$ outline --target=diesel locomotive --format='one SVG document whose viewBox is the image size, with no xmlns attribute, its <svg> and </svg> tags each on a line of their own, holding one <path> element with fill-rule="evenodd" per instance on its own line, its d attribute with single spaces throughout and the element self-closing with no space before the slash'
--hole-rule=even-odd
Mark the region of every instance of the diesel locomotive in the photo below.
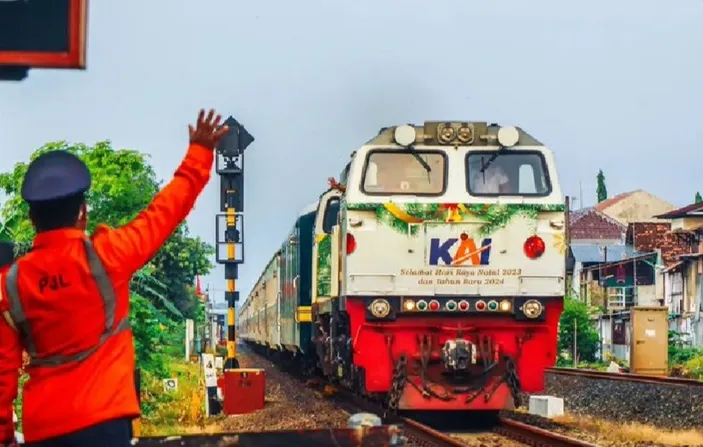
<svg viewBox="0 0 703 447">
<path fill-rule="evenodd" d="M 519 406 L 519 392 L 539 392 L 543 387 L 545 369 L 554 365 L 557 353 L 557 328 L 565 294 L 566 210 L 553 155 L 546 146 L 520 128 L 480 122 L 426 122 L 422 125 L 401 125 L 382 129 L 379 134 L 352 153 L 350 162 L 317 201 L 304 209 L 243 303 L 238 318 L 240 339 L 260 347 L 283 361 L 294 362 L 310 374 L 318 374 L 369 399 L 380 400 L 392 410 L 503 410 Z"/>
</svg>

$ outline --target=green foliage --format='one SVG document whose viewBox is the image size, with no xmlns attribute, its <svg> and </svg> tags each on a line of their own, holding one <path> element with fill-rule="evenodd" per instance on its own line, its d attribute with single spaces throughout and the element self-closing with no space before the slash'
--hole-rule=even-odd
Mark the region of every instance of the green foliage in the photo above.
<svg viewBox="0 0 703 447">
<path fill-rule="evenodd" d="M 605 182 L 605 177 L 603 171 L 599 170 L 597 177 L 597 187 L 596 191 L 597 195 L 597 202 L 600 203 L 608 198 L 607 188 Z"/>
<path fill-rule="evenodd" d="M 211 270 L 212 265 L 209 259 L 214 253 L 214 247 L 204 241 L 199 237 L 191 237 L 185 224 L 179 227 L 154 258 L 151 263 L 155 268 L 154 277 L 164 284 L 167 293 L 170 299 L 180 311 L 188 318 L 198 321 L 199 306 L 201 302 L 190 289 L 197 275 L 206 275 Z"/>
<path fill-rule="evenodd" d="M 679 365 L 683 365 L 698 355 L 703 354 L 700 350 L 692 346 L 684 340 L 681 333 L 674 331 L 668 331 L 668 358 L 670 366 Z"/>
<path fill-rule="evenodd" d="M 673 376 L 682 376 L 699 380 L 703 380 L 703 349 L 691 346 L 691 344 L 685 341 L 681 333 L 674 331 L 669 331 L 668 338 L 669 373 Z"/>
<path fill-rule="evenodd" d="M 574 341 L 574 332 L 576 332 L 577 362 L 594 362 L 599 348 L 600 337 L 591 318 L 591 312 L 588 306 L 584 303 L 576 299 L 567 296 L 564 300 L 564 309 L 560 319 L 558 343 L 559 352 L 573 355 Z"/>
<path fill-rule="evenodd" d="M 700 192 L 696 192 L 695 199 L 694 198 L 694 203 L 698 204 L 703 202 L 703 197 Z"/>
</svg>

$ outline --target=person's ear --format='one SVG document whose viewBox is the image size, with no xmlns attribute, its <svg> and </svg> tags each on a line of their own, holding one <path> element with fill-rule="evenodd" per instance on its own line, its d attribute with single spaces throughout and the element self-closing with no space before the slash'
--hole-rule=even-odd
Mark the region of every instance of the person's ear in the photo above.
<svg viewBox="0 0 703 447">
<path fill-rule="evenodd" d="M 87 227 L 88 213 L 87 208 L 87 204 L 83 203 L 80 208 L 77 224 L 77 226 L 81 229 L 85 230 Z"/>
</svg>

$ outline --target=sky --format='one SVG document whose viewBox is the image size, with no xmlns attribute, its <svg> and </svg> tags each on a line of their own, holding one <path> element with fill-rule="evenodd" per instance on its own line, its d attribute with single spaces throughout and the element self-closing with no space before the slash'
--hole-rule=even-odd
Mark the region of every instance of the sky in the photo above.
<svg viewBox="0 0 703 447">
<path fill-rule="evenodd" d="M 680 207 L 693 201 L 696 190 L 703 190 L 698 176 L 703 159 L 703 86 L 703 0 L 591 0 L 586 2 L 503 0 L 480 1 L 422 0 L 197 0 L 92 0 L 89 13 L 87 71 L 33 70 L 24 82 L 0 82 L 0 171 L 7 171 L 47 141 L 62 140 L 91 143 L 109 138 L 117 148 L 133 148 L 149 154 L 159 177 L 169 179 L 186 151 L 188 124 L 194 122 L 199 108 L 213 108 L 240 121 L 257 138 L 245 155 L 245 263 L 240 269 L 239 289 L 246 295 L 269 259 L 292 226 L 299 211 L 327 187 L 326 178 L 339 174 L 353 150 L 375 135 L 380 127 L 429 120 L 472 120 L 519 126 L 554 150 L 564 194 L 579 196 L 582 187 L 585 207 L 594 204 L 597 170 L 603 169 L 610 195 L 642 188 Z M 214 243 L 214 224 L 219 205 L 219 182 L 215 174 L 188 220 L 191 231 Z M 202 280 L 221 301 L 224 295 L 224 271 L 219 267 Z"/>
</svg>

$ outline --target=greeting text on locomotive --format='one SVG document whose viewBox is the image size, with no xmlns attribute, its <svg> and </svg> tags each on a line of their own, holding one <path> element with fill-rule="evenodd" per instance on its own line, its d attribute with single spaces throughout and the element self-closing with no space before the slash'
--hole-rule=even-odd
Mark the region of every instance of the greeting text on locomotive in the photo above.
<svg viewBox="0 0 703 447">
<path fill-rule="evenodd" d="M 517 276 L 521 275 L 521 269 L 497 269 L 493 268 L 465 269 L 458 269 L 454 268 L 448 269 L 437 268 L 435 269 L 401 269 L 400 276 L 413 276 L 418 277 L 417 281 L 419 285 L 431 285 L 435 284 L 440 286 L 461 285 L 501 285 L 504 281 L 504 277 L 509 276 Z"/>
</svg>

